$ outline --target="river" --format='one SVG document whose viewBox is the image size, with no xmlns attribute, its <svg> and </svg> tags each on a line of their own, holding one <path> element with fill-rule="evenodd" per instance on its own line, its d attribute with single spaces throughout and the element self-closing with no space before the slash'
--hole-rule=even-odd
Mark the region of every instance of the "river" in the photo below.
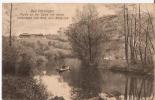
<svg viewBox="0 0 155 100">
<path fill-rule="evenodd" d="M 126 100 L 124 99 L 127 98 L 127 100 L 154 100 L 153 97 L 153 77 L 145 75 L 141 75 L 128 73 L 128 74 L 118 72 L 114 72 L 107 70 L 102 70 L 101 72 L 100 70 L 101 76 L 101 88 L 102 92 L 100 93 L 105 93 L 109 95 L 114 95 L 112 96 L 118 95 L 123 96 L 123 99 L 121 100 Z M 72 92 L 73 88 L 78 88 L 78 85 L 74 85 L 79 82 L 78 78 L 76 81 L 75 77 L 76 78 L 71 72 L 65 72 L 64 74 L 60 76 L 59 74 L 45 74 L 40 77 L 41 79 L 42 85 L 43 83 L 45 87 L 46 86 L 48 92 L 53 96 L 63 96 L 65 100 L 72 100 Z M 112 99 L 115 100 L 119 100 L 121 99 Z M 77 75 L 79 74 L 73 73 Z M 94 84 L 97 85 L 99 84 Z"/>
</svg>

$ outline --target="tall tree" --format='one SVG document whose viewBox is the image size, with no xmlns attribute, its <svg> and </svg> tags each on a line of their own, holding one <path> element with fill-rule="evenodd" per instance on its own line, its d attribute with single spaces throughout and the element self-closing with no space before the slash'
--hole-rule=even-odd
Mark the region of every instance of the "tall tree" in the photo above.
<svg viewBox="0 0 155 100">
<path fill-rule="evenodd" d="M 98 59 L 101 54 L 102 48 L 101 50 L 101 45 L 103 45 L 104 41 L 106 38 L 105 34 L 104 34 L 101 22 L 99 22 L 98 18 L 98 14 L 96 9 L 94 5 L 85 5 L 81 11 L 79 10 L 78 9 L 76 15 L 74 18 L 74 23 L 69 26 L 67 33 L 68 39 L 72 47 L 73 51 L 78 58 L 82 61 L 82 65 L 80 66 L 78 76 L 79 74 L 79 87 L 83 90 L 79 93 L 81 94 L 80 97 L 84 98 L 90 98 L 98 95 L 99 92 L 101 92 L 101 76 L 97 67 L 98 61 Z"/>
<path fill-rule="evenodd" d="M 98 18 L 98 14 L 96 9 L 94 5 L 87 5 L 83 7 L 82 11 L 78 10 L 76 16 L 72 19 L 74 19 L 74 23 L 70 25 L 69 30 L 68 28 L 67 35 L 69 40 L 72 46 L 74 52 L 77 56 L 79 58 L 83 61 L 88 62 L 86 63 L 92 64 L 93 62 L 93 64 L 97 62 L 97 59 L 100 54 L 101 50 L 101 45 L 106 36 L 105 35 L 103 32 L 103 29 L 101 23 L 97 20 Z"/>
<path fill-rule="evenodd" d="M 154 51 L 154 47 L 152 45 L 151 35 L 152 37 L 154 33 L 153 26 L 149 13 L 148 11 L 148 13 L 141 11 L 140 3 L 137 7 L 137 5 L 132 6 L 133 10 L 126 5 L 126 7 L 124 4 L 124 20 L 122 21 L 124 26 L 122 26 L 124 34 L 125 40 L 125 52 L 126 60 L 128 65 L 132 65 L 141 64 L 140 66 L 152 66 L 152 55 Z"/>
</svg>

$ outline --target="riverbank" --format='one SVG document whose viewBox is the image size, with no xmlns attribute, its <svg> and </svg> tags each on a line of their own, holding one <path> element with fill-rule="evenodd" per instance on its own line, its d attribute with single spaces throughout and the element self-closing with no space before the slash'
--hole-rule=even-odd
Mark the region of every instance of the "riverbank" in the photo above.
<svg viewBox="0 0 155 100">
<path fill-rule="evenodd" d="M 128 74 L 136 74 L 146 76 L 154 77 L 154 74 L 152 70 L 151 71 L 147 71 L 143 69 L 137 69 L 139 68 L 136 69 L 132 67 L 127 68 L 125 67 L 121 68 L 123 67 L 112 67 L 107 70 L 110 70 L 114 72 L 118 72 Z"/>
</svg>

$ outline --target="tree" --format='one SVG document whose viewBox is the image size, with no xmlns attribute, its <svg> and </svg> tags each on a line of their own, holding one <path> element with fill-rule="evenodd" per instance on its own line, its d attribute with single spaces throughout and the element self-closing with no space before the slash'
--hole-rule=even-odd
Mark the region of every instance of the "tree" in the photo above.
<svg viewBox="0 0 155 100">
<path fill-rule="evenodd" d="M 94 5 L 87 5 L 83 7 L 82 11 L 78 10 L 77 11 L 76 17 L 73 18 L 74 22 L 75 23 L 71 24 L 66 33 L 67 33 L 68 39 L 70 42 L 72 46 L 74 52 L 77 56 L 79 58 L 86 63 L 91 64 L 96 64 L 98 56 L 100 55 L 101 51 L 101 45 L 105 39 L 106 36 L 105 35 L 103 32 L 102 24 L 98 21 L 98 14 L 96 9 Z"/>
<path fill-rule="evenodd" d="M 68 37 L 68 39 L 72 47 L 73 51 L 77 57 L 81 60 L 82 64 L 80 68 L 79 69 L 78 76 L 79 74 L 79 84 L 78 84 L 81 89 L 80 93 L 80 97 L 83 98 L 89 98 L 99 95 L 97 94 L 101 92 L 101 76 L 99 71 L 97 67 L 98 62 L 98 58 L 100 57 L 102 49 L 101 48 L 101 44 L 102 46 L 105 40 L 106 40 L 106 36 L 103 31 L 102 24 L 98 19 L 98 14 L 96 9 L 94 5 L 87 5 L 83 7 L 82 11 L 78 10 L 77 11 L 76 17 L 74 17 L 74 22 L 75 23 L 71 24 L 66 33 Z M 74 79 L 73 80 L 74 82 Z"/>
<path fill-rule="evenodd" d="M 152 62 L 152 56 L 154 53 L 154 49 L 152 41 L 153 34 L 154 34 L 153 26 L 152 22 L 151 17 L 149 14 L 149 12 L 145 12 L 141 9 L 140 4 L 138 6 L 137 4 L 131 5 L 126 5 L 124 4 L 123 10 L 123 14 L 120 15 L 120 24 L 121 22 L 120 28 L 122 35 L 123 33 L 124 39 L 124 48 L 127 66 L 130 67 L 134 65 L 134 67 L 136 66 L 140 68 L 142 68 L 145 66 L 149 66 L 151 67 L 153 63 Z"/>
</svg>

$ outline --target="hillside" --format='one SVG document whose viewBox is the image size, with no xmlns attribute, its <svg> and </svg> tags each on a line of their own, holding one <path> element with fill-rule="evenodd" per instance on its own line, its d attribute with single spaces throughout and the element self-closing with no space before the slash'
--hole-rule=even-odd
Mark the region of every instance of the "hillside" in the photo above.
<svg viewBox="0 0 155 100">
<path fill-rule="evenodd" d="M 103 55 L 105 56 L 104 58 L 104 62 L 105 66 L 111 66 L 109 67 L 115 66 L 119 66 L 124 67 L 126 62 L 125 61 L 124 46 L 124 37 L 122 31 L 121 33 L 119 26 L 120 28 L 120 21 L 118 16 L 116 15 L 111 15 L 107 16 L 103 16 L 97 20 L 103 24 L 103 29 L 106 34 L 109 38 L 109 40 L 105 42 L 105 44 L 103 46 Z"/>
<path fill-rule="evenodd" d="M 107 15 L 109 16 L 104 16 L 99 18 L 98 21 L 104 26 L 102 27 L 104 31 L 109 38 L 109 40 L 104 43 L 103 46 L 103 51 L 101 55 L 103 55 L 104 59 L 103 57 L 100 62 L 101 64 L 99 65 L 112 66 L 116 66 L 114 65 L 120 66 L 124 66 L 125 61 L 124 60 L 124 40 L 123 35 L 120 31 L 119 26 L 119 20 L 118 16 L 114 15 Z M 43 37 L 37 37 L 23 38 L 17 37 L 17 40 L 22 44 L 26 44 L 24 45 L 30 46 L 33 48 L 37 48 L 39 44 L 40 45 L 41 45 L 45 55 L 47 54 L 56 55 L 61 55 L 61 57 L 74 57 L 74 55 L 72 52 L 72 50 L 69 41 L 67 40 L 67 36 L 62 32 L 63 33 L 55 34 L 48 34 Z"/>
</svg>

